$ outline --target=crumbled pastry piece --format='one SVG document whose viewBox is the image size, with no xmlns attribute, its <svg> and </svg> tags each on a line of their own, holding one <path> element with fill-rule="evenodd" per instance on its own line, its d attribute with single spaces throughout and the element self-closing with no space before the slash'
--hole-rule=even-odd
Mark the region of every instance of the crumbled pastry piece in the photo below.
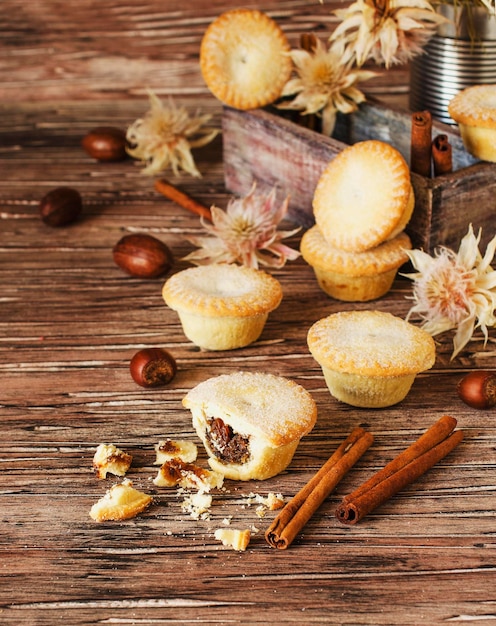
<svg viewBox="0 0 496 626">
<path fill-rule="evenodd" d="M 103 444 L 103 443 L 98 446 L 93 459 L 93 466 L 99 479 L 105 479 L 108 473 L 118 476 L 124 476 L 130 467 L 132 460 L 132 456 L 122 451 L 113 444 Z"/>
<path fill-rule="evenodd" d="M 284 496 L 280 493 L 276 494 L 273 492 L 269 492 L 266 498 L 260 494 L 250 493 L 245 500 L 246 504 L 250 505 L 254 503 L 259 504 L 266 508 L 270 510 L 276 510 L 282 508 L 284 505 Z"/>
<path fill-rule="evenodd" d="M 190 517 L 197 520 L 201 519 L 206 520 L 210 518 L 210 508 L 212 504 L 212 496 L 203 492 L 197 492 L 186 495 L 181 507 L 184 512 L 189 513 Z"/>
<path fill-rule="evenodd" d="M 277 495 L 271 491 L 272 492 L 268 493 L 266 499 L 258 495 L 256 497 L 258 502 L 260 502 L 260 506 L 257 507 L 255 513 L 260 517 L 265 517 L 265 513 L 267 510 L 272 511 L 276 511 L 277 509 L 281 509 L 284 505 L 284 498 L 282 494 L 278 493 Z"/>
<path fill-rule="evenodd" d="M 250 541 L 251 533 L 249 529 L 242 530 L 227 528 L 220 528 L 216 530 L 214 535 L 215 539 L 221 541 L 225 546 L 229 546 L 238 551 L 245 551 Z"/>
<path fill-rule="evenodd" d="M 270 491 L 267 496 L 268 497 L 263 500 L 262 504 L 270 510 L 278 510 L 284 506 L 284 498 L 282 494 L 276 494 Z"/>
<path fill-rule="evenodd" d="M 192 463 L 196 461 L 198 450 L 196 445 L 194 442 L 185 440 L 174 440 L 169 439 L 159 441 L 155 447 L 156 455 L 156 460 L 154 464 L 160 465 L 174 458 L 178 458 L 187 463 Z"/>
<path fill-rule="evenodd" d="M 151 504 L 152 500 L 151 496 L 135 489 L 132 485 L 131 481 L 126 479 L 121 484 L 117 484 L 111 487 L 102 498 L 95 503 L 91 508 L 90 513 L 90 517 L 98 522 L 109 521 L 116 521 L 129 519 L 134 517 L 143 511 Z"/>
<path fill-rule="evenodd" d="M 263 505 L 261 505 L 256 508 L 256 513 L 259 518 L 261 518 L 265 517 L 266 509 Z"/>
<path fill-rule="evenodd" d="M 220 488 L 223 484 L 224 476 L 219 472 L 205 469 L 193 463 L 187 463 L 178 458 L 174 458 L 164 463 L 159 470 L 157 475 L 153 481 L 156 486 L 163 487 L 171 487 L 179 485 L 186 489 L 197 489 L 198 491 L 207 492 L 214 488 Z"/>
</svg>

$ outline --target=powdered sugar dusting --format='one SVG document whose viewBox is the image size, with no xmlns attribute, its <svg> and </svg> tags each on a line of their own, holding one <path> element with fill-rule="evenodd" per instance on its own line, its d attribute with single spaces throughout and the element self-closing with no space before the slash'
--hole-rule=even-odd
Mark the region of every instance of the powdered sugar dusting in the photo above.
<svg viewBox="0 0 496 626">
<path fill-rule="evenodd" d="M 374 247 L 393 234 L 401 221 L 408 207 L 411 191 L 410 172 L 405 160 L 397 150 L 385 142 L 374 140 L 367 140 L 349 146 L 331 161 L 320 177 L 314 194 L 313 203 L 315 219 L 326 240 L 335 246 L 351 252 L 360 252 Z"/>
<path fill-rule="evenodd" d="M 171 277 L 165 284 L 163 290 L 163 296 L 166 303 L 173 309 L 183 309 L 200 314 L 219 315 L 251 315 L 270 312 L 278 306 L 282 298 L 282 290 L 280 284 L 275 278 L 263 271 L 231 264 L 216 264 L 186 269 Z"/>
<path fill-rule="evenodd" d="M 459 93 L 450 101 L 448 110 L 452 118 L 456 121 L 461 123 L 477 125 L 489 128 L 496 128 L 496 85 L 477 85 L 468 88 Z"/>
<path fill-rule="evenodd" d="M 208 379 L 191 390 L 182 401 L 186 408 L 202 404 L 212 417 L 223 417 L 234 416 L 237 422 L 243 426 L 246 435 L 261 433 L 277 446 L 285 444 L 300 438 L 311 430 L 316 420 L 317 412 L 316 405 L 308 391 L 293 381 L 286 378 L 264 373 L 238 372 Z"/>
<path fill-rule="evenodd" d="M 319 363 L 337 371 L 374 376 L 397 376 L 429 369 L 435 362 L 435 345 L 431 336 L 425 331 L 391 314 L 378 311 L 351 311 L 338 313 L 318 321 L 310 329 L 308 335 L 308 343 L 311 353 Z"/>
</svg>

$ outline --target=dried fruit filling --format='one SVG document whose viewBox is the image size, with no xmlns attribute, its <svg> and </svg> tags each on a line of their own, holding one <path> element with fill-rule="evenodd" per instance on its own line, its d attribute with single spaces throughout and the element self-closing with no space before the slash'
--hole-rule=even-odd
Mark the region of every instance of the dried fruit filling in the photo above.
<svg viewBox="0 0 496 626">
<path fill-rule="evenodd" d="M 249 437 L 244 437 L 238 433 L 234 433 L 233 429 L 220 418 L 212 418 L 208 423 L 207 438 L 211 448 L 216 457 L 221 461 L 227 463 L 237 463 L 241 464 L 247 462 L 250 456 L 249 445 Z"/>
</svg>

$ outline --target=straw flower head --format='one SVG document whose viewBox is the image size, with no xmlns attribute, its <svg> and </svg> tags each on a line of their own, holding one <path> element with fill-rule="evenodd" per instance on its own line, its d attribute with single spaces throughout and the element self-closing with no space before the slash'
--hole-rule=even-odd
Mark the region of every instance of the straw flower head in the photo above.
<svg viewBox="0 0 496 626">
<path fill-rule="evenodd" d="M 311 49 L 293 49 L 290 53 L 297 75 L 289 80 L 283 89 L 282 96 L 296 96 L 291 102 L 278 104 L 278 108 L 283 109 L 299 110 L 306 114 L 322 113 L 323 134 L 329 135 L 333 132 L 337 112 L 350 113 L 356 110 L 359 104 L 365 100 L 365 96 L 355 85 L 360 82 L 375 76 L 375 72 L 353 69 L 348 65 L 344 65 L 339 52 L 332 48 L 326 49 L 320 40 L 315 38 Z"/>
<path fill-rule="evenodd" d="M 127 140 L 131 146 L 128 150 L 129 155 L 145 163 L 144 174 L 154 175 L 170 167 L 176 176 L 182 171 L 196 177 L 201 177 L 191 153 L 191 149 L 206 145 L 219 133 L 218 129 L 202 127 L 211 119 L 211 115 L 198 115 L 191 117 L 184 107 L 177 107 L 172 99 L 165 106 L 154 93 L 149 92 L 150 109 L 143 118 L 137 120 L 127 129 Z"/>
<path fill-rule="evenodd" d="M 344 48 L 344 62 L 353 61 L 360 67 L 369 59 L 388 68 L 393 64 L 405 63 L 422 52 L 422 48 L 436 31 L 438 25 L 448 20 L 435 12 L 429 0 L 357 0 L 345 9 L 339 9 L 334 12 L 342 20 L 331 36 L 331 41 L 338 43 Z"/>
<path fill-rule="evenodd" d="M 283 267 L 286 261 L 298 258 L 299 252 L 283 244 L 282 240 L 296 233 L 299 229 L 288 231 L 278 231 L 278 223 L 287 215 L 288 199 L 280 204 L 276 203 L 276 192 L 274 188 L 267 196 L 256 195 L 256 187 L 254 184 L 248 195 L 243 198 L 229 200 L 226 212 L 215 206 L 211 206 L 212 224 L 206 223 L 202 218 L 202 225 L 209 235 L 189 237 L 187 240 L 200 248 L 184 258 L 199 266 L 213 263 L 239 263 L 248 267 L 257 268 L 261 265 L 278 268 Z"/>
<path fill-rule="evenodd" d="M 423 328 L 433 336 L 452 329 L 456 330 L 453 341 L 454 348 L 452 358 L 456 356 L 472 338 L 474 332 L 477 328 L 481 329 L 487 343 L 488 335 L 488 327 L 496 326 L 496 272 L 491 266 L 496 250 L 496 235 L 489 243 L 483 257 L 478 249 L 482 231 L 475 235 L 471 224 L 468 232 L 461 241 L 458 253 L 441 246 L 433 257 L 420 250 L 406 251 L 417 272 L 405 275 L 414 281 L 413 290 L 413 299 L 415 303 L 408 313 L 408 317 L 417 312 L 423 320 Z"/>
</svg>

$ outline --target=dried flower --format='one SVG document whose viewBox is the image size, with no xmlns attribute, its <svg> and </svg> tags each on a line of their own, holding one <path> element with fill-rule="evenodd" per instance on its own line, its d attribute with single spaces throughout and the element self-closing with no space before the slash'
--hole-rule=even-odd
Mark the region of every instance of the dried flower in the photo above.
<svg viewBox="0 0 496 626">
<path fill-rule="evenodd" d="M 491 15 L 496 15 L 496 4 L 495 0 L 480 0 L 481 4 L 486 8 Z"/>
<path fill-rule="evenodd" d="M 365 100 L 364 94 L 356 87 L 357 83 L 375 76 L 375 72 L 360 70 L 352 70 L 349 65 L 344 65 L 338 52 L 331 48 L 327 50 L 319 39 L 315 39 L 311 50 L 299 49 L 293 49 L 290 53 L 298 76 L 289 80 L 283 89 L 282 96 L 292 96 L 297 94 L 296 98 L 288 103 L 282 103 L 277 106 L 281 109 L 299 110 L 306 114 L 322 113 L 322 132 L 327 135 L 331 134 L 334 128 L 337 110 L 346 114 L 357 110 L 359 104 Z"/>
<path fill-rule="evenodd" d="M 188 237 L 188 241 L 201 248 L 185 257 L 185 259 L 199 265 L 214 263 L 239 263 L 249 267 L 258 268 L 259 264 L 279 268 L 283 266 L 286 261 L 298 258 L 300 253 L 281 243 L 282 240 L 298 232 L 299 228 L 291 231 L 281 231 L 276 228 L 286 214 L 288 205 L 288 198 L 277 207 L 275 188 L 266 196 L 255 195 L 256 185 L 254 184 L 248 195 L 243 198 L 229 200 L 226 212 L 215 206 L 211 206 L 212 224 L 208 224 L 202 219 L 202 223 L 205 229 L 211 236 Z"/>
<path fill-rule="evenodd" d="M 422 48 L 436 31 L 438 25 L 447 22 L 446 18 L 436 13 L 428 0 L 357 0 L 345 9 L 339 9 L 334 12 L 342 21 L 331 36 L 330 40 L 342 46 L 343 54 L 343 62 L 354 62 L 361 67 L 368 59 L 372 59 L 378 64 L 384 64 L 387 69 L 393 64 L 405 63 L 422 52 Z"/>
<path fill-rule="evenodd" d="M 149 92 L 150 109 L 142 119 L 138 119 L 128 128 L 126 137 L 131 146 L 127 151 L 134 158 L 141 160 L 146 164 L 143 173 L 153 175 L 171 167 L 175 175 L 179 175 L 181 170 L 195 177 L 201 177 L 191 153 L 191 149 L 206 145 L 218 134 L 219 130 L 211 128 L 201 128 L 211 119 L 211 115 L 198 115 L 191 118 L 184 107 L 177 107 L 170 97 L 168 105 L 164 105 L 154 93 Z"/>
<path fill-rule="evenodd" d="M 490 266 L 496 250 L 496 235 L 488 244 L 483 258 L 479 250 L 481 229 L 476 237 L 470 224 L 468 232 L 461 241 L 458 254 L 445 247 L 439 247 L 433 257 L 420 250 L 406 251 L 413 265 L 419 272 L 405 275 L 414 281 L 413 292 L 414 305 L 408 313 L 408 317 L 416 311 L 424 321 L 423 328 L 433 336 L 455 328 L 453 359 L 471 339 L 476 328 L 480 327 L 487 343 L 488 335 L 487 328 L 496 325 L 495 309 L 496 305 L 496 271 Z"/>
</svg>

